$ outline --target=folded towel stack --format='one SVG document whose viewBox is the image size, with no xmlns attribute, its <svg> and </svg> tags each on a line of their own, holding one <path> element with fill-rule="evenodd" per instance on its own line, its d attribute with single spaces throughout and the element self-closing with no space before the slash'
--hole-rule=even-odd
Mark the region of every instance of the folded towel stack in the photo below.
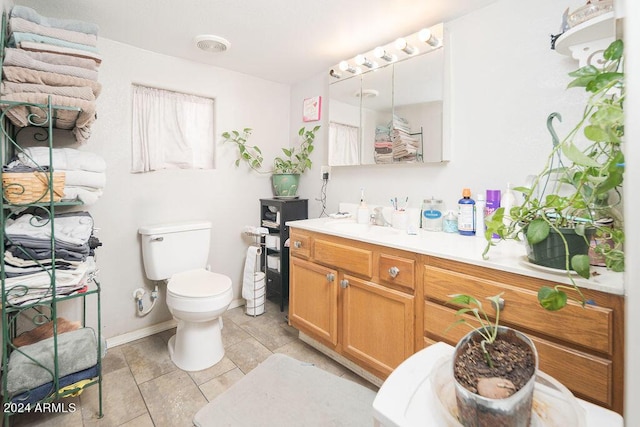
<svg viewBox="0 0 640 427">
<path fill-rule="evenodd" d="M 65 178 L 64 195 L 61 200 L 68 201 L 78 200 L 88 205 L 94 203 L 102 195 L 106 182 L 106 163 L 102 157 L 92 152 L 70 148 L 54 148 L 51 153 L 53 165 L 50 165 L 50 151 L 48 147 L 27 147 L 17 154 L 17 160 L 10 165 L 14 168 L 28 167 L 39 168 L 44 168 L 52 166 L 55 171 L 65 171 Z"/>
<path fill-rule="evenodd" d="M 58 296 L 86 290 L 88 277 L 95 271 L 94 250 L 102 244 L 93 235 L 93 219 L 88 212 L 71 212 L 54 215 L 55 253 L 52 249 L 51 239 L 52 233 L 49 217 L 41 217 L 26 213 L 14 219 L 8 219 L 5 231 L 5 279 L 6 298 L 10 304 L 20 305 L 51 298 L 53 290 L 51 272 L 55 267 L 55 291 Z"/>
<path fill-rule="evenodd" d="M 11 10 L 9 21 L 9 47 L 5 49 L 0 94 L 3 100 L 39 104 L 47 104 L 50 98 L 52 105 L 79 108 L 81 111 L 65 110 L 57 111 L 54 126 L 61 129 L 72 130 L 77 142 L 85 142 L 89 139 L 92 125 L 96 118 L 96 100 L 102 87 L 98 81 L 98 68 L 102 60 L 97 49 L 97 39 L 98 27 L 94 24 L 81 21 L 43 17 L 28 7 L 16 5 Z M 46 120 L 46 113 L 40 107 L 2 105 L 8 118 L 17 126 L 24 127 L 31 125 L 29 115 L 33 114 Z"/>
</svg>

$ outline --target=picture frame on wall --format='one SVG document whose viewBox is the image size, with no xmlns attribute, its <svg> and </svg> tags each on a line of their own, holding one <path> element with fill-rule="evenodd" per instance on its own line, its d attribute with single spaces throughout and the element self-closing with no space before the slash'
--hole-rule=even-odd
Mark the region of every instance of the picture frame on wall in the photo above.
<svg viewBox="0 0 640 427">
<path fill-rule="evenodd" d="M 316 97 L 306 98 L 303 103 L 303 121 L 306 122 L 316 121 L 320 120 L 321 110 L 321 96 L 314 96 Z"/>
</svg>

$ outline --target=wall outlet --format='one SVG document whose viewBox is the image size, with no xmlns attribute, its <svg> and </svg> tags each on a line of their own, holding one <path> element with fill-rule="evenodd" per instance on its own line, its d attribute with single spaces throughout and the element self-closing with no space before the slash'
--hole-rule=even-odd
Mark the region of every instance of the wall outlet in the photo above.
<svg viewBox="0 0 640 427">
<path fill-rule="evenodd" d="M 327 165 L 323 165 L 321 168 L 321 179 L 326 180 L 324 179 L 329 180 L 330 175 L 331 167 Z"/>
</svg>

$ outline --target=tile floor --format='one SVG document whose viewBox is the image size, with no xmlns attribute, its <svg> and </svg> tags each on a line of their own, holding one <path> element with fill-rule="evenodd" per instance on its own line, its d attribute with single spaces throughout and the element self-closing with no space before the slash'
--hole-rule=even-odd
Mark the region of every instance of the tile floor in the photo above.
<svg viewBox="0 0 640 427">
<path fill-rule="evenodd" d="M 255 318 L 244 314 L 244 307 L 235 308 L 226 312 L 224 316 L 223 340 L 226 351 L 225 357 L 216 365 L 206 370 L 195 372 L 185 372 L 175 366 L 168 355 L 167 342 L 176 330 L 170 330 L 126 344 L 109 349 L 103 363 L 103 418 L 98 420 L 98 386 L 91 386 L 79 397 L 63 399 L 67 409 L 74 406 L 76 411 L 53 413 L 35 413 L 16 415 L 11 418 L 11 426 L 26 426 L 67 427 L 84 426 L 169 427 L 192 426 L 192 417 L 202 407 L 232 385 L 273 353 L 283 353 L 295 358 L 312 363 L 329 372 L 352 380 L 377 391 L 376 387 L 306 344 L 297 338 L 297 331 L 286 323 L 284 315 L 279 309 L 279 304 L 267 300 L 266 313 Z"/>
</svg>

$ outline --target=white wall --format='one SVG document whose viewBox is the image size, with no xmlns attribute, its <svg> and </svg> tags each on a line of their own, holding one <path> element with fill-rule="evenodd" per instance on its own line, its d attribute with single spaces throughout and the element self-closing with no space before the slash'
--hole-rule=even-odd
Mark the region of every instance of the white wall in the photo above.
<svg viewBox="0 0 640 427">
<path fill-rule="evenodd" d="M 235 149 L 230 143 L 222 145 L 221 132 L 249 127 L 254 129 L 251 141 L 261 146 L 269 163 L 281 146 L 288 146 L 290 87 L 239 73 L 163 56 L 101 38 L 99 47 L 104 60 L 99 72 L 103 90 L 98 100 L 98 118 L 90 140 L 83 149 L 91 150 L 103 156 L 108 164 L 106 189 L 103 197 L 90 208 L 104 246 L 97 251 L 103 286 L 103 321 L 105 337 L 112 337 L 171 319 L 164 301 L 164 286 L 161 286 L 161 299 L 152 313 L 145 318 L 136 317 L 132 291 L 141 286 L 150 291 L 153 285 L 146 280 L 141 261 L 140 240 L 136 232 L 140 225 L 192 219 L 207 219 L 213 221 L 213 242 L 210 259 L 212 270 L 231 276 L 233 281 L 235 299 L 240 297 L 240 279 L 248 240 L 241 233 L 243 226 L 259 224 L 259 198 L 271 196 L 269 176 L 249 172 L 247 167 L 235 168 Z M 216 154 L 216 170 L 167 170 L 141 174 L 131 174 L 131 83 L 136 83 L 215 98 Z M 186 257 L 190 248 L 183 248 Z M 150 300 L 145 299 L 146 308 Z"/>
</svg>

